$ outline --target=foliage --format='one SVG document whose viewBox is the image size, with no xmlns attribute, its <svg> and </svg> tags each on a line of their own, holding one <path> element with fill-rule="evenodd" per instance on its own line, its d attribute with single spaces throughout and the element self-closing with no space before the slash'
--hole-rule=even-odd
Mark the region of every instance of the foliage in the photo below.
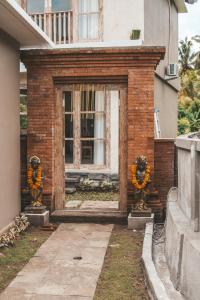
<svg viewBox="0 0 200 300">
<path fill-rule="evenodd" d="M 178 120 L 178 128 L 179 134 L 185 134 L 190 132 L 190 125 L 189 120 L 185 117 L 184 117 Z"/>
<path fill-rule="evenodd" d="M 190 107 L 189 107 L 187 111 L 188 113 L 188 118 L 190 125 L 190 131 L 192 132 L 199 131 L 200 129 L 200 99 L 195 99 L 192 103 Z"/>
<path fill-rule="evenodd" d="M 27 231 L 22 234 L 16 239 L 14 247 L 5 247 L 0 249 L 0 294 L 16 276 L 18 272 L 19 272 L 35 253 L 42 243 L 46 241 L 46 239 L 50 236 L 52 232 L 42 230 L 37 227 L 29 227 Z"/>
<path fill-rule="evenodd" d="M 81 178 L 80 182 L 79 187 L 78 187 L 80 191 L 113 191 L 117 190 L 117 189 L 116 185 L 112 182 L 108 180 L 104 180 L 101 182 L 89 179 L 90 178 Z"/>
<path fill-rule="evenodd" d="M 22 129 L 26 129 L 27 127 L 27 97 L 23 95 L 21 95 L 20 98 L 20 128 Z"/>
<path fill-rule="evenodd" d="M 186 39 L 180 42 L 179 54 L 180 72 L 181 85 L 181 89 L 179 93 L 178 121 L 178 130 L 179 134 L 185 134 L 191 132 L 200 131 L 200 51 L 192 52 L 192 42 Z M 192 40 L 200 44 L 200 36 L 195 36 Z"/>
<path fill-rule="evenodd" d="M 23 215 L 15 218 L 15 222 L 13 226 L 12 225 L 8 232 L 4 233 L 5 234 L 0 235 L 0 248 L 4 247 L 8 247 L 10 245 L 14 245 L 14 241 L 16 240 L 20 233 L 25 231 L 29 225 L 28 218 Z"/>
<path fill-rule="evenodd" d="M 112 233 L 107 250 L 101 274 L 98 280 L 97 287 L 95 293 L 94 300 L 134 300 L 145 300 L 149 299 L 146 287 L 145 286 L 145 279 L 143 273 L 141 261 L 142 247 L 143 237 L 143 233 L 139 231 L 135 232 L 132 230 L 128 230 L 126 226 L 115 225 L 113 229 Z"/>
<path fill-rule="evenodd" d="M 195 69 L 200 69 L 200 46 L 199 49 L 194 55 L 194 65 Z M 192 38 L 192 40 L 199 44 L 200 44 L 200 35 L 196 35 L 196 36 Z"/>
<path fill-rule="evenodd" d="M 191 41 L 186 38 L 185 39 L 180 41 L 179 54 L 179 58 L 180 70 L 180 74 L 184 73 L 188 70 L 192 69 L 192 62 L 193 58 L 192 49 L 193 44 L 192 41 Z"/>
</svg>

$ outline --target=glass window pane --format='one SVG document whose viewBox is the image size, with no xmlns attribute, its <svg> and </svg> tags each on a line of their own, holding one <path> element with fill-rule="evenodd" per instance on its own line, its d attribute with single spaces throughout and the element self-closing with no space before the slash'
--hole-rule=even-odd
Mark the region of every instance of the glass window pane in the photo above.
<svg viewBox="0 0 200 300">
<path fill-rule="evenodd" d="M 95 142 L 94 140 L 94 164 L 97 165 L 104 165 L 105 163 L 105 142 L 100 140 L 96 140 Z"/>
<path fill-rule="evenodd" d="M 95 92 L 93 91 L 85 91 L 81 93 L 81 111 L 95 111 Z"/>
<path fill-rule="evenodd" d="M 27 12 L 31 14 L 36 13 L 44 13 L 44 0 L 27 0 Z"/>
<path fill-rule="evenodd" d="M 95 115 L 93 114 L 81 114 L 81 137 L 83 138 L 87 137 L 91 138 L 94 138 L 94 131 Z"/>
<path fill-rule="evenodd" d="M 99 10 L 99 3 L 98 2 L 100 1 L 96 0 L 89 0 L 88 6 L 90 6 L 88 8 L 89 12 L 98 12 Z"/>
<path fill-rule="evenodd" d="M 80 13 L 85 13 L 98 12 L 99 8 L 98 0 L 79 0 L 79 6 L 78 4 L 79 12 Z"/>
<path fill-rule="evenodd" d="M 105 95 L 104 91 L 85 91 L 81 93 L 81 111 L 93 111 L 104 112 L 105 108 Z"/>
<path fill-rule="evenodd" d="M 79 39 L 87 39 L 88 37 L 88 16 L 86 15 L 79 15 L 79 19 L 78 23 L 80 24 L 78 24 L 79 30 L 78 28 Z"/>
<path fill-rule="evenodd" d="M 65 117 L 65 138 L 73 138 L 73 115 L 70 114 L 66 114 Z"/>
<path fill-rule="evenodd" d="M 65 141 L 65 163 L 71 164 L 72 162 L 73 164 L 73 141 Z"/>
<path fill-rule="evenodd" d="M 53 12 L 64 11 L 68 11 L 72 9 L 71 0 L 52 0 L 52 10 Z"/>
<path fill-rule="evenodd" d="M 99 17 L 98 14 L 92 14 L 94 15 L 89 15 L 88 18 L 88 38 L 90 39 L 94 39 L 98 38 L 98 21 Z"/>
<path fill-rule="evenodd" d="M 87 11 L 88 4 L 88 0 L 79 0 L 78 3 L 78 9 L 79 13 L 86 13 Z"/>
<path fill-rule="evenodd" d="M 103 91 L 95 91 L 95 111 L 101 112 L 99 111 L 104 112 L 105 110 L 105 92 Z"/>
<path fill-rule="evenodd" d="M 93 156 L 94 150 L 94 141 L 82 141 L 81 144 L 81 164 L 93 164 L 94 162 Z"/>
<path fill-rule="evenodd" d="M 81 144 L 81 164 L 90 164 L 101 165 L 105 165 L 105 142 L 102 140 L 103 141 L 100 140 L 96 141 L 82 141 Z"/>
<path fill-rule="evenodd" d="M 73 103 L 72 92 L 69 91 L 64 93 L 65 105 L 65 112 L 73 112 Z"/>
<path fill-rule="evenodd" d="M 93 114 L 94 113 L 91 113 L 87 114 L 81 114 L 81 137 L 84 138 L 94 138 L 103 139 L 105 134 L 105 117 L 103 113 L 99 113 Z"/>
</svg>

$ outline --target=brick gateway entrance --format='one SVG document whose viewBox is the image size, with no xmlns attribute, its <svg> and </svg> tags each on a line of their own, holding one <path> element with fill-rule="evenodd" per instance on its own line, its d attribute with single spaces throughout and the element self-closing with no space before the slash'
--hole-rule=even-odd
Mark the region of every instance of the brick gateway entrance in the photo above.
<svg viewBox="0 0 200 300">
<path fill-rule="evenodd" d="M 126 47 L 124 48 L 102 48 L 80 49 L 60 49 L 26 50 L 22 52 L 21 59 L 27 67 L 28 105 L 27 153 L 29 158 L 32 154 L 36 154 L 41 158 L 46 174 L 44 192 L 47 205 L 53 210 L 63 209 L 64 205 L 64 167 L 63 144 L 63 116 L 62 97 L 63 87 L 72 84 L 112 84 L 123 86 L 121 90 L 120 105 L 120 122 L 119 120 L 120 134 L 119 150 L 120 162 L 119 176 L 120 178 L 120 211 L 125 212 L 127 209 L 127 193 L 128 187 L 131 177 L 131 165 L 137 156 L 142 154 L 147 157 L 154 172 L 154 70 L 161 59 L 163 59 L 165 50 L 163 47 Z"/>
</svg>

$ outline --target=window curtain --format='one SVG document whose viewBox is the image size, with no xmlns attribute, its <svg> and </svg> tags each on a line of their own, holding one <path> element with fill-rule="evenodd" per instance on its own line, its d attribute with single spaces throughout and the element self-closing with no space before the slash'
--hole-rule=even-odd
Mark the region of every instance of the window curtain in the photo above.
<svg viewBox="0 0 200 300">
<path fill-rule="evenodd" d="M 79 11 L 79 39 L 94 39 L 98 37 L 98 29 L 99 17 L 99 13 L 98 0 L 79 0 L 79 7 L 78 5 Z"/>
<path fill-rule="evenodd" d="M 94 143 L 94 164 L 99 165 L 103 165 L 105 161 L 105 149 L 104 140 L 95 140 Z M 103 139 L 104 139 L 105 123 L 104 117 L 104 113 L 98 113 L 95 115 L 94 128 L 94 138 Z M 103 91 L 96 91 L 95 94 L 95 111 L 98 112 L 104 112 L 105 110 L 105 92 Z"/>
</svg>

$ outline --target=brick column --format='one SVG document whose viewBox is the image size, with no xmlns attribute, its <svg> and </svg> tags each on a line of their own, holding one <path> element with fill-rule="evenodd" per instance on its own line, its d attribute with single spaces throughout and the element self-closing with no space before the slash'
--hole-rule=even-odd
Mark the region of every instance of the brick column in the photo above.
<svg viewBox="0 0 200 300">
<path fill-rule="evenodd" d="M 128 181 L 130 184 L 131 176 L 131 168 L 132 164 L 136 157 L 142 155 L 146 156 L 151 166 L 153 176 L 154 164 L 154 68 L 152 67 L 147 68 L 139 68 L 129 69 L 128 74 Z"/>
<path fill-rule="evenodd" d="M 27 140 L 27 158 L 29 159 L 31 156 L 36 155 L 41 159 L 43 169 L 45 173 L 44 188 L 44 201 L 47 206 L 53 209 L 54 205 L 53 201 L 54 187 L 53 181 L 54 157 L 54 112 L 55 111 L 54 90 L 52 78 L 47 72 L 41 68 L 29 68 L 28 71 L 28 80 L 27 84 L 28 88 L 28 117 Z"/>
</svg>

